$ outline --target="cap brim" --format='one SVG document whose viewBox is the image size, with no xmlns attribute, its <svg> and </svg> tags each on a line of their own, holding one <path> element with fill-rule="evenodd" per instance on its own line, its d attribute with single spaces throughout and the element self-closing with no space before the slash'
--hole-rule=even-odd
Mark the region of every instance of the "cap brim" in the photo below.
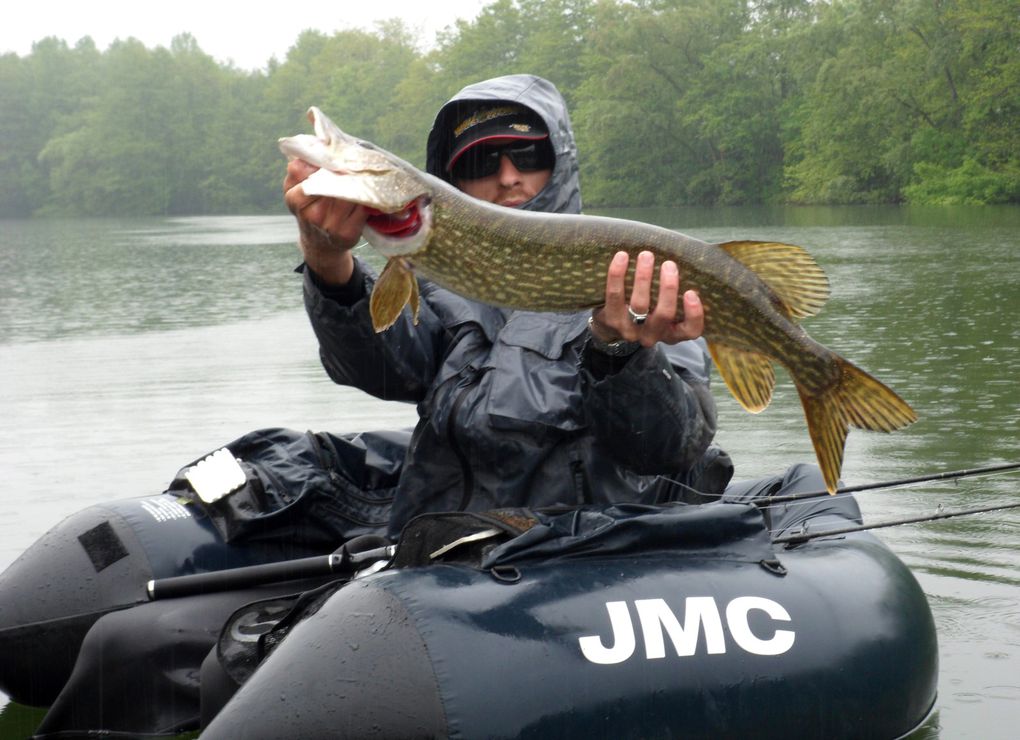
<svg viewBox="0 0 1020 740">
<path fill-rule="evenodd" d="M 457 160 L 467 151 L 473 147 L 482 143 L 503 142 L 522 140 L 537 141 L 549 138 L 547 133 L 539 131 L 526 134 L 522 133 L 518 134 L 500 133 L 495 134 L 480 132 L 474 137 L 468 136 L 465 141 L 461 142 L 459 148 L 452 153 L 445 167 L 446 171 L 450 171 Z"/>
</svg>

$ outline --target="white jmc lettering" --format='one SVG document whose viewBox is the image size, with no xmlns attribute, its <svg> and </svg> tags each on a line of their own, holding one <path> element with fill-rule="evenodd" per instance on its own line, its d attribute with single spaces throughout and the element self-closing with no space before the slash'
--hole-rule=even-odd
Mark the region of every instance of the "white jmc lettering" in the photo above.
<svg viewBox="0 0 1020 740">
<path fill-rule="evenodd" d="M 726 648 L 722 617 L 714 597 L 688 597 L 685 601 L 684 619 L 682 624 L 664 599 L 646 599 L 633 601 L 639 622 L 647 659 L 666 658 L 666 637 L 668 637 L 678 657 L 692 656 L 696 653 L 700 633 L 704 631 L 707 654 L 725 654 Z M 750 629 L 748 615 L 753 610 L 763 611 L 774 621 L 791 622 L 790 615 L 782 605 L 765 597 L 743 596 L 732 599 L 725 608 L 725 620 L 734 643 L 748 653 L 766 656 L 778 655 L 789 651 L 795 640 L 795 631 L 776 629 L 771 636 L 759 637 Z M 635 652 L 637 639 L 628 603 L 624 601 L 606 602 L 613 639 L 609 646 L 598 634 L 580 637 L 579 642 L 583 657 L 594 663 L 604 665 L 617 664 L 630 658 Z"/>
</svg>

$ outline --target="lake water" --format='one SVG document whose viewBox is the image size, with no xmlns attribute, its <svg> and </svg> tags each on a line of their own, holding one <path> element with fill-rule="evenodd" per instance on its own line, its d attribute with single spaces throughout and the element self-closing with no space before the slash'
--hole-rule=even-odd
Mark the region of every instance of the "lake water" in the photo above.
<svg viewBox="0 0 1020 740">
<path fill-rule="evenodd" d="M 126 220 L 0 221 L 0 472 L 0 570 L 62 518 L 95 502 L 162 491 L 179 467 L 254 428 L 273 426 L 335 431 L 408 426 L 416 419 L 414 407 L 380 402 L 329 382 L 317 361 L 317 348 L 301 304 L 294 225 L 288 216 Z M 710 241 L 749 238 L 787 241 L 807 246 L 830 276 L 832 297 L 821 315 L 804 323 L 812 335 L 890 384 L 914 406 L 921 420 L 905 431 L 887 435 L 851 432 L 843 479 L 856 484 L 1020 460 L 1020 208 L 884 208 L 618 210 L 609 214 L 658 223 Z M 941 665 L 938 708 L 918 738 L 1014 738 L 1020 721 L 1020 512 L 1015 510 L 881 530 L 879 534 L 911 568 L 927 594 L 938 626 Z M 813 457 L 796 394 L 782 373 L 773 405 L 761 416 L 746 415 L 716 381 L 721 420 L 718 441 L 735 457 L 738 477 L 760 476 Z M 1019 501 L 1017 474 L 874 491 L 859 496 L 867 522 L 936 512 Z M 7 702 L 0 713 L 0 736 L 28 734 L 40 714 Z"/>
</svg>

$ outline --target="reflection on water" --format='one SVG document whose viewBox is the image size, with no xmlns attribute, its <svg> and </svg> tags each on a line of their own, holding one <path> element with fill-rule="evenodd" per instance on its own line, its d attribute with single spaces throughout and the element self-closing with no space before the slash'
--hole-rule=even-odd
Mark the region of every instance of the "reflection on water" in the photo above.
<svg viewBox="0 0 1020 740">
<path fill-rule="evenodd" d="M 7 516 L 0 520 L 0 569 L 60 518 L 94 502 L 161 490 L 180 466 L 253 428 L 273 425 L 339 431 L 409 425 L 416 419 L 413 407 L 380 402 L 329 383 L 317 361 L 316 347 L 301 306 L 294 228 L 290 217 L 0 222 L 0 402 L 5 423 L 0 429 L 0 498 Z M 810 334 L 891 385 L 914 405 L 921 420 L 906 431 L 888 435 L 851 432 L 843 477 L 852 484 L 1020 460 L 1020 235 L 1020 209 L 738 208 L 616 211 L 612 215 L 657 222 L 710 241 L 749 238 L 789 241 L 807 246 L 829 274 L 833 296 L 821 314 L 804 322 Z M 941 667 L 940 700 L 925 737 L 1010 738 L 1020 714 L 1020 513 L 1013 511 L 882 530 L 880 534 L 914 571 L 929 597 L 939 630 Z M 813 457 L 796 393 L 781 371 L 774 405 L 761 415 L 748 416 L 717 382 L 721 443 L 737 461 L 737 476 L 759 476 Z M 1016 500 L 1020 475 L 1002 476 L 868 492 L 859 496 L 867 519 L 875 521 Z"/>
<path fill-rule="evenodd" d="M 46 221 L 4 221 L 0 257 L 0 342 L 34 341 L 86 335 L 99 336 L 211 324 L 270 316 L 295 305 L 293 284 L 279 277 L 299 262 L 292 224 L 280 217 L 223 217 L 156 220 L 89 219 Z"/>
</svg>

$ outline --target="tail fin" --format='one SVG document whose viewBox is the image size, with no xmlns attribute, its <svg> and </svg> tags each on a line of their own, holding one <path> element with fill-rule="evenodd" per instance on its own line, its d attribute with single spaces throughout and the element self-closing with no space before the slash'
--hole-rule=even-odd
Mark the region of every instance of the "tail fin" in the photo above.
<svg viewBox="0 0 1020 740">
<path fill-rule="evenodd" d="M 869 430 L 888 432 L 902 428 L 916 421 L 916 415 L 912 408 L 892 390 L 870 375 L 842 358 L 835 358 L 840 371 L 840 381 L 820 397 L 809 395 L 801 386 L 797 386 L 805 413 L 811 438 L 827 489 L 831 494 L 836 491 L 843 459 L 845 441 L 850 426 Z"/>
</svg>

